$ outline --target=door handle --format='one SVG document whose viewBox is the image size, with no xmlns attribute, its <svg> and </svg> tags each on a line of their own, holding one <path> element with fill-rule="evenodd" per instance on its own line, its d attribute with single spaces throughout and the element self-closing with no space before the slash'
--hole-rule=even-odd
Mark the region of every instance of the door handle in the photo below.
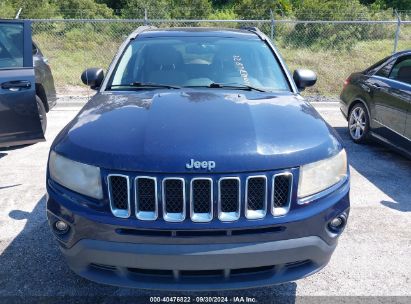
<svg viewBox="0 0 411 304">
<path fill-rule="evenodd" d="M 23 80 L 19 80 L 15 81 L 11 81 L 5 82 L 1 84 L 1 88 L 6 90 L 15 91 L 19 91 L 25 89 L 27 89 L 31 87 L 31 83 L 29 81 Z"/>
<path fill-rule="evenodd" d="M 381 89 L 381 86 L 378 84 L 371 84 L 372 87 L 377 90 Z"/>
<path fill-rule="evenodd" d="M 370 93 L 371 90 L 369 86 L 364 84 L 360 84 L 361 87 L 368 93 Z"/>
</svg>

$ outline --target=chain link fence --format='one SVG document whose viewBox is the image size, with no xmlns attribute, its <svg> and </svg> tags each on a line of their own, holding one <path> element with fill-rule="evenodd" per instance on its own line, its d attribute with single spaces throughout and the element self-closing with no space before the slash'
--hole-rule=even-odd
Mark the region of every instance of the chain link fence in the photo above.
<svg viewBox="0 0 411 304">
<path fill-rule="evenodd" d="M 312 69 L 318 74 L 318 83 L 304 94 L 311 95 L 338 96 L 344 81 L 351 72 L 362 70 L 396 50 L 411 49 L 411 21 L 388 20 L 378 21 L 325 21 L 315 20 L 303 21 L 276 19 L 252 20 L 197 20 L 191 19 L 185 20 L 143 19 L 67 19 L 33 20 L 33 39 L 39 46 L 45 56 L 49 59 L 54 77 L 57 90 L 59 95 L 78 95 L 87 94 L 87 90 L 80 80 L 80 74 L 86 67 L 101 67 L 107 69 L 119 46 L 130 33 L 139 26 L 146 24 L 154 25 L 160 28 L 169 27 L 186 27 L 197 26 L 232 28 L 238 28 L 246 26 L 257 27 L 272 39 L 284 58 L 290 70 L 300 67 Z"/>
</svg>

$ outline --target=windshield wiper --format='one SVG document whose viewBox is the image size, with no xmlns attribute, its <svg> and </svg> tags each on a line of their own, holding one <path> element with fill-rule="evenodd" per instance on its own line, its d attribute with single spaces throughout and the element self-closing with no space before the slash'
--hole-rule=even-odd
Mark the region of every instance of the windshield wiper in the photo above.
<svg viewBox="0 0 411 304">
<path fill-rule="evenodd" d="M 234 84 L 228 83 L 212 83 L 207 87 L 212 88 L 227 88 L 231 89 L 248 90 L 253 90 L 261 92 L 267 92 L 264 89 L 256 87 L 250 85 L 242 84 L 238 84 L 232 83 Z"/>
<path fill-rule="evenodd" d="M 162 88 L 175 89 L 179 89 L 182 87 L 172 85 L 160 84 L 148 82 L 145 83 L 141 82 L 131 82 L 133 83 L 124 84 L 120 84 L 112 85 L 111 84 L 110 89 L 113 87 L 126 87 L 145 88 Z"/>
</svg>

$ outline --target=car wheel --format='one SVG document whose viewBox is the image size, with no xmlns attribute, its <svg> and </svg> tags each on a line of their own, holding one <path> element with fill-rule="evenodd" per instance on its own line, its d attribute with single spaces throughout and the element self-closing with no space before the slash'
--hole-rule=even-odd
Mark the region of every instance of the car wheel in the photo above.
<svg viewBox="0 0 411 304">
<path fill-rule="evenodd" d="M 43 132 L 43 134 L 45 134 L 47 126 L 47 120 L 46 111 L 43 103 L 41 99 L 36 95 L 36 99 L 39 115 L 42 128 Z"/>
<path fill-rule="evenodd" d="M 350 111 L 348 122 L 348 128 L 351 139 L 356 143 L 365 143 L 368 137 L 369 129 L 369 117 L 366 109 L 364 105 L 360 103 L 356 103 Z"/>
</svg>

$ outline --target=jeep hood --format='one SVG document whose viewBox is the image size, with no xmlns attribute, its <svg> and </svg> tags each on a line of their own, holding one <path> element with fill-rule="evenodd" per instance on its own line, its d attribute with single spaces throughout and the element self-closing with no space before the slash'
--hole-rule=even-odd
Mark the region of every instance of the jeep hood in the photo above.
<svg viewBox="0 0 411 304">
<path fill-rule="evenodd" d="M 60 133 L 53 144 L 52 149 L 70 159 L 108 169 L 146 172 L 183 173 L 191 172 L 206 173 L 208 169 L 186 169 L 186 163 L 193 159 L 197 161 L 215 161 L 213 172 L 235 172 L 260 171 L 294 167 L 329 157 L 335 154 L 342 148 L 337 133 L 324 121 L 312 106 L 303 100 L 300 96 L 287 93 L 282 94 L 251 92 L 234 93 L 234 91 L 218 89 L 188 90 L 157 90 L 146 92 L 121 92 L 97 93 L 84 107 L 80 112 Z"/>
</svg>

